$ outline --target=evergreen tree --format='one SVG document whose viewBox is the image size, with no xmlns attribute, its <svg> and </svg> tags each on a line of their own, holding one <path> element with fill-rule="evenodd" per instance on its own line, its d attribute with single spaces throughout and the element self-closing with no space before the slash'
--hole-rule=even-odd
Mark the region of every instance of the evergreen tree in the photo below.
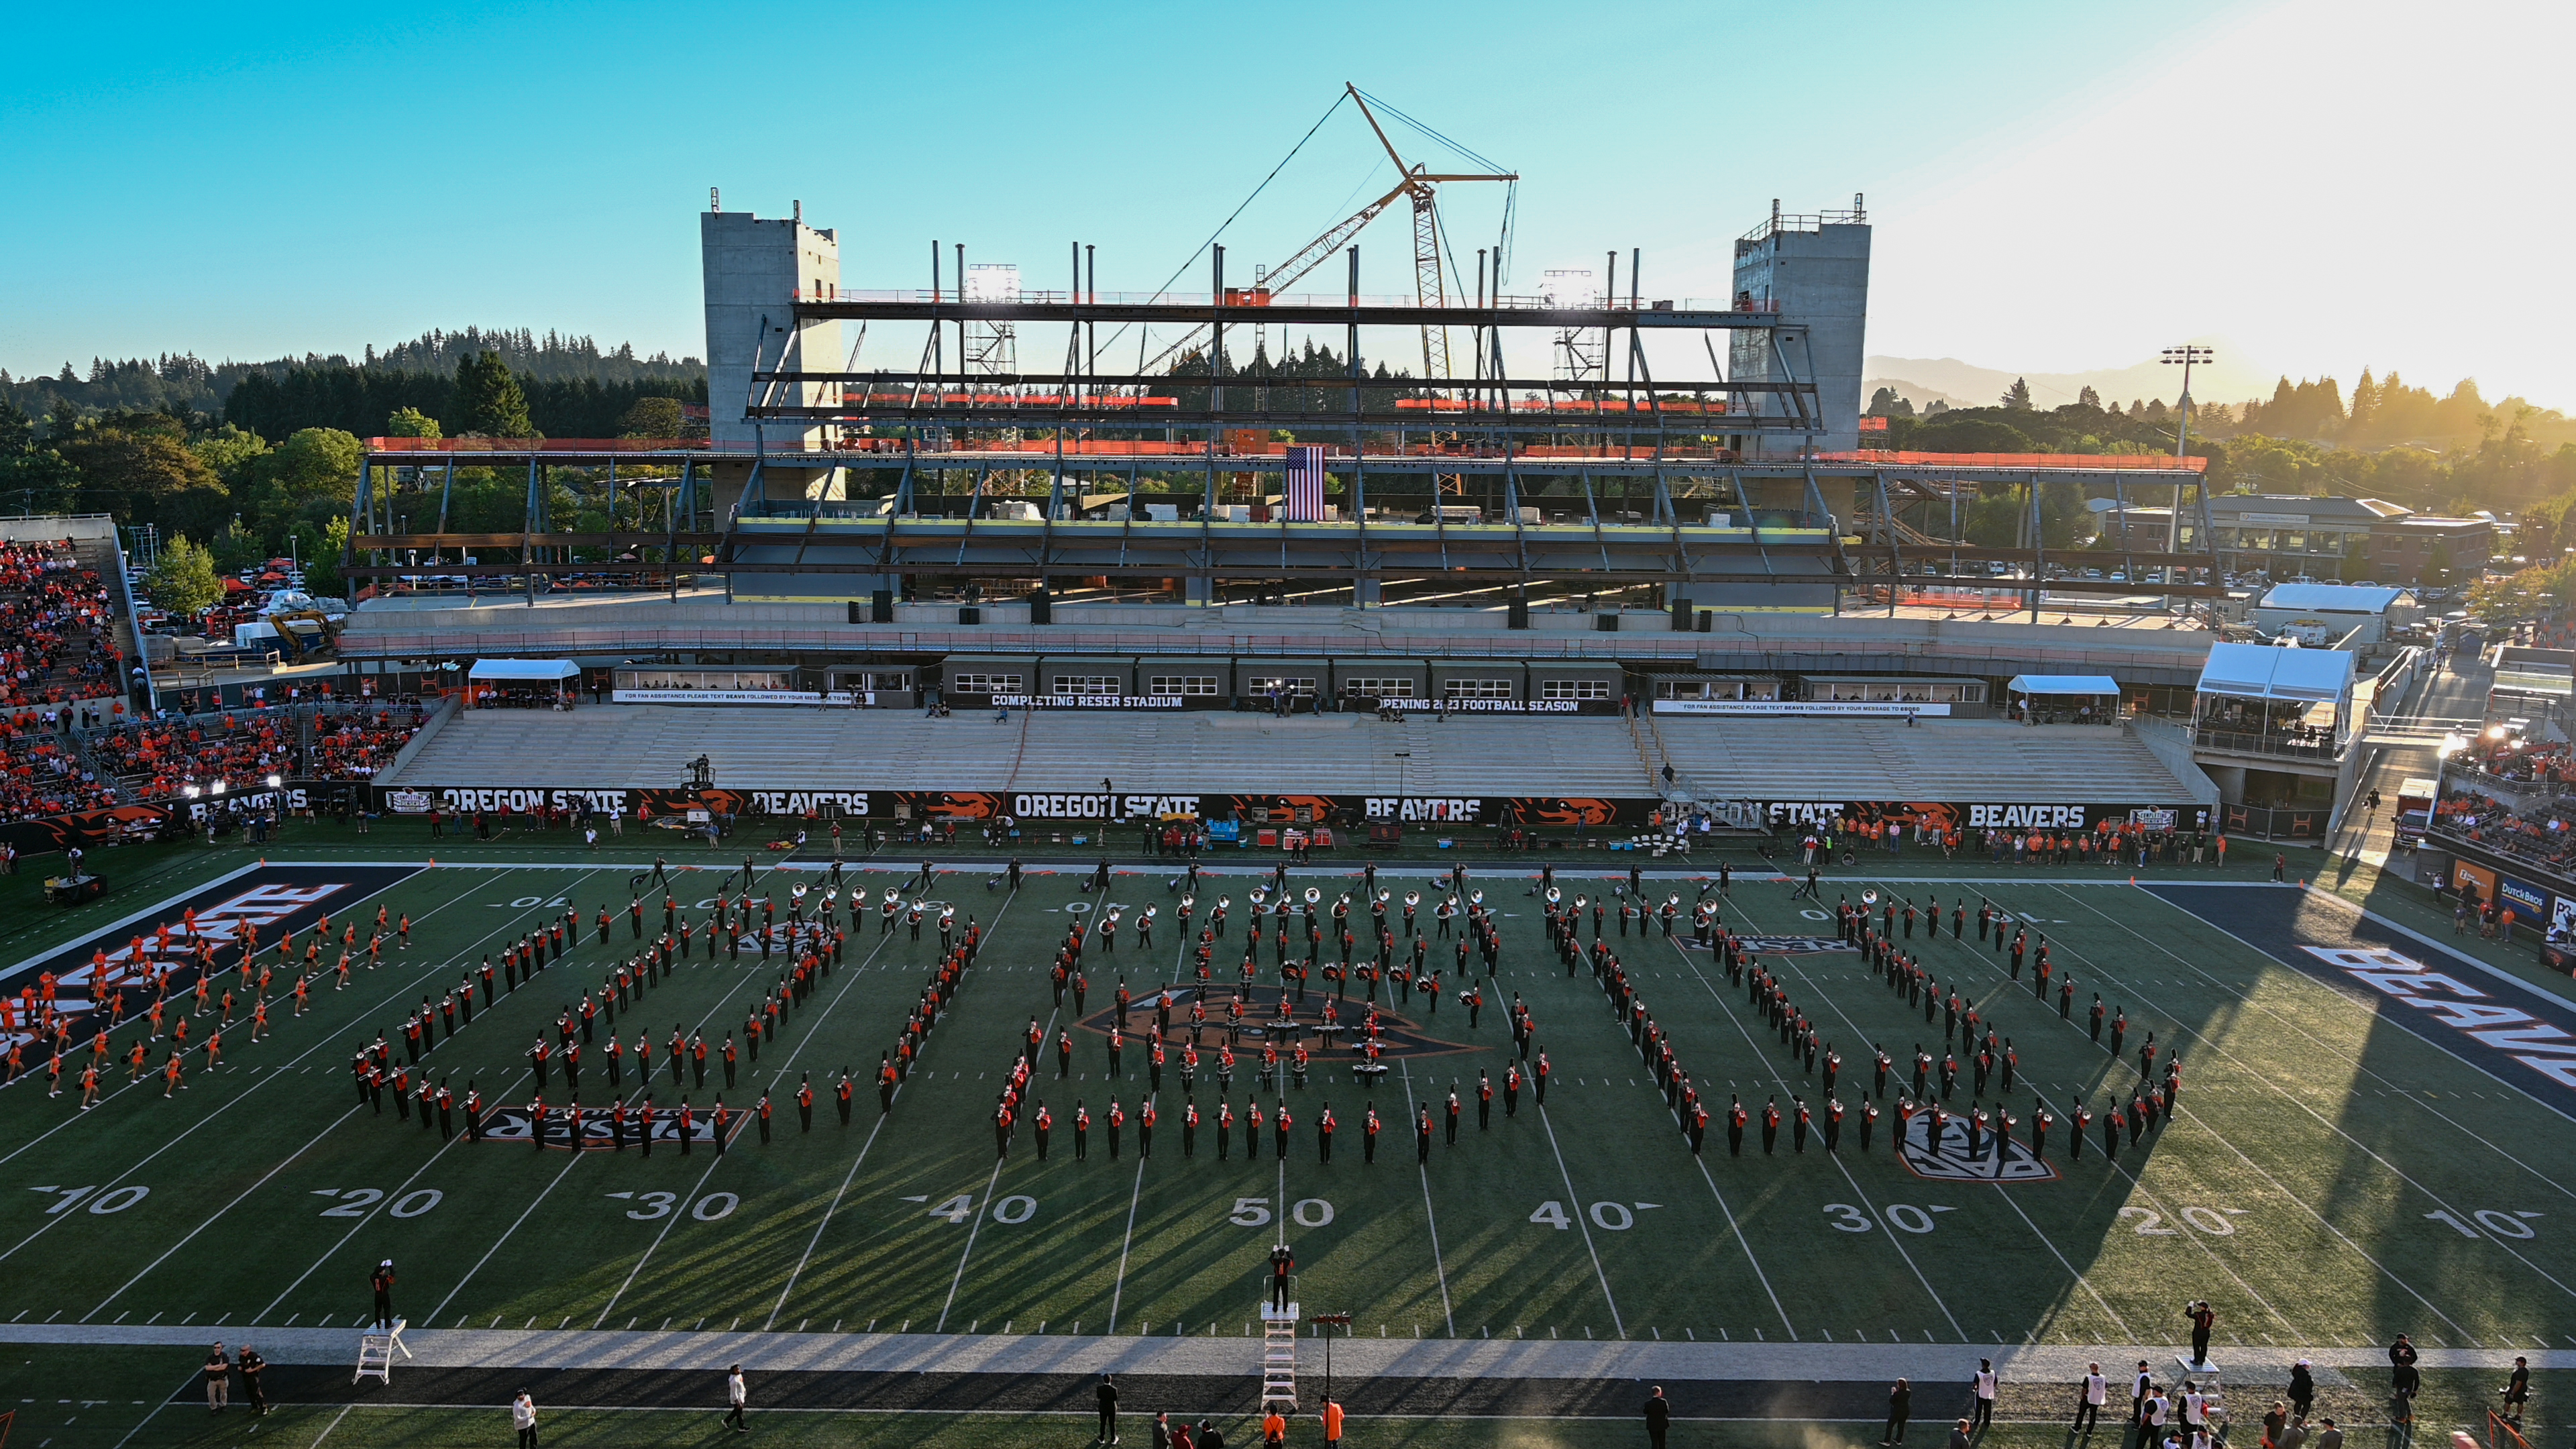
<svg viewBox="0 0 2576 1449">
<path fill-rule="evenodd" d="M 2097 390 L 2088 385 L 2080 390 L 2077 402 L 2079 406 L 2088 408 L 2099 409 L 2101 405 L 2101 400 Z"/>
<path fill-rule="evenodd" d="M 459 361 L 456 379 L 455 408 L 462 436 L 525 438 L 535 435 L 524 394 L 518 382 L 497 353 L 481 352 Z"/>
<path fill-rule="evenodd" d="M 2001 399 L 2001 405 L 2010 410 L 2023 411 L 2031 410 L 2032 406 L 2031 394 L 2025 379 L 2018 377 Z"/>
</svg>

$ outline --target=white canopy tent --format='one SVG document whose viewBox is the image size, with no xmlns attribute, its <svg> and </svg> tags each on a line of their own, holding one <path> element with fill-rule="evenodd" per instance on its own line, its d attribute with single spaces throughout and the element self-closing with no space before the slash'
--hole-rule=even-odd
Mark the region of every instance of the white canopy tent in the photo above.
<svg viewBox="0 0 2576 1449">
<path fill-rule="evenodd" d="M 2345 738 L 2355 680 L 2355 655 L 2345 651 L 2236 643 L 2214 643 L 2196 688 L 2197 734 L 2203 744 L 2261 752 L 2330 757 L 2338 754 Z"/>
<path fill-rule="evenodd" d="M 468 703 L 485 708 L 507 706 L 569 708 L 577 690 L 580 668 L 570 660 L 493 659 L 478 659 L 468 672 Z"/>
<path fill-rule="evenodd" d="M 578 678 L 579 668 L 568 660 L 480 659 L 472 666 L 468 678 L 473 681 L 512 682 L 529 682 Z"/>
<path fill-rule="evenodd" d="M 2118 721 L 2121 688 L 2113 677 L 2105 675 L 2024 675 L 2017 675 L 2007 683 L 2007 716 L 2033 723 L 2039 722 L 2040 700 L 2066 701 L 2067 718 L 2077 723 Z"/>
</svg>

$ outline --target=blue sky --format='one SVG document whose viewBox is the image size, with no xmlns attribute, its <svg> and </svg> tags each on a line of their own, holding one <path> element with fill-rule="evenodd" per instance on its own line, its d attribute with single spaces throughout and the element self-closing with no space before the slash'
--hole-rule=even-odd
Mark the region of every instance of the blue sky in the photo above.
<svg viewBox="0 0 2576 1449">
<path fill-rule="evenodd" d="M 2181 337 L 2221 337 L 2251 369 L 2353 375 L 2364 362 L 2444 386 L 2458 376 L 2576 408 L 2576 367 L 2559 357 L 2571 297 L 2555 251 L 2570 222 L 2548 57 L 2567 54 L 2570 7 L 2474 0 L 2426 13 L 2368 0 L 1961 4 L 1026 6 L 409 5 L 395 21 L 324 6 L 20 6 L 0 70 L 14 224 L 0 229 L 0 364 L 21 375 L 105 355 L 191 350 L 211 359 L 359 349 L 438 327 L 529 325 L 700 352 L 695 215 L 719 185 L 727 206 L 839 228 L 845 285 L 915 285 L 934 236 L 1054 285 L 1070 240 L 1098 243 L 1105 289 L 1159 284 L 1323 112 L 1347 78 L 1522 174 L 1515 280 L 1640 246 L 1654 295 L 1723 295 L 1729 242 L 1768 210 L 1839 207 L 1865 192 L 1877 230 L 1870 351 L 2037 370 L 2124 366 Z M 1236 265 L 1280 257 L 1388 183 L 1373 142 L 1346 108 L 1229 233 Z M 1500 195 L 1456 187 L 1444 213 L 1461 250 L 1492 235 Z M 1403 285 L 1401 230 L 1364 236 L 1370 291 Z"/>
</svg>

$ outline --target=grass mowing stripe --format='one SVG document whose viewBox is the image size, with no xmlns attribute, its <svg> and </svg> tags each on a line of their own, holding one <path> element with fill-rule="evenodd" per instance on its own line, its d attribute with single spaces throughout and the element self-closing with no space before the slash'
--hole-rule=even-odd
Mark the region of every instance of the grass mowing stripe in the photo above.
<svg viewBox="0 0 2576 1449">
<path fill-rule="evenodd" d="M 1967 1336 L 1941 1294 L 1935 1290 L 1876 1204 L 1838 1154 L 1828 1154 L 1861 1205 L 1866 1207 L 1884 1239 L 1892 1246 L 1963 1343 Z M 1787 1091 L 1790 1087 L 1726 998 L 1695 961 L 1685 961 L 1690 970 L 1717 1003 L 1722 1014 L 1737 1031 L 1776 1085 Z"/>
<path fill-rule="evenodd" d="M 824 1213 L 797 1264 L 788 1276 L 777 1301 L 763 1327 L 764 1333 L 773 1327 L 797 1281 L 808 1264 L 822 1235 L 890 1114 L 881 1113 Z M 899 1082 L 893 1095 L 899 1100 L 903 1086 Z"/>
<path fill-rule="evenodd" d="M 1610 1289 L 1596 1249 L 1591 1238 L 1585 1214 L 1578 1210 L 1573 1214 L 1576 1225 L 1581 1231 L 1614 1324 L 1614 1328 L 1623 1340 L 1625 1336 L 1624 1324 Z M 1560 1168 L 1560 1173 L 1568 1192 L 1568 1203 L 1579 1206 L 1581 1199 L 1575 1188 L 1553 1131 L 1552 1120 L 1544 1107 L 1539 1105 L 1536 1111 L 1547 1133 L 1551 1148 Z"/>
<path fill-rule="evenodd" d="M 2029 1216 L 2001 1182 L 1992 1185 L 1999 1199 L 2011 1208 L 2074 1281 L 2089 1294 L 2117 1329 L 2124 1340 L 2135 1341 L 2137 1336 L 2093 1284 L 2088 1276 L 2072 1264 L 2059 1249 L 2055 1242 Z M 1860 1040 L 1866 1043 L 1871 1040 L 1870 1033 L 1852 1018 L 1823 986 L 1815 983 L 1802 966 L 1796 968 L 1801 978 L 1816 986 L 1819 996 L 1831 1006 L 1836 1015 L 1842 1018 Z M 2246 1287 L 2249 1294 L 2277 1319 L 2281 1319 L 2285 1327 L 2290 1327 L 2294 1338 L 2300 1331 L 2291 1325 L 2242 1279 L 2238 1278 L 2239 1285 Z M 2137 1181 L 2135 1174 L 2125 1174 L 2130 1176 L 2133 1183 Z M 2203 1252 L 2207 1252 L 2207 1246 L 2203 1244 Z M 2230 1271 L 2231 1278 L 2237 1276 Z"/>
<path fill-rule="evenodd" d="M 360 1110 L 360 1105 L 354 1104 L 306 1144 L 284 1158 L 239 1195 L 212 1214 L 104 1298 L 82 1319 L 83 1323 L 95 1316 L 165 1262 L 282 1171 L 299 1159 Z"/>
<path fill-rule="evenodd" d="M 1729 1226 L 1774 1308 L 1792 1342 L 1799 1341 L 1794 1325 L 1773 1287 L 1704 1159 L 1695 1150 L 1692 1155 L 1693 1164 L 1700 1171 Z M 1668 935 L 1667 944 L 1681 961 L 1697 974 L 1697 965 L 1682 948 L 1678 940 Z"/>
<path fill-rule="evenodd" d="M 780 1295 L 764 1325 L 764 1332 L 774 1325 L 798 1279 L 809 1263 L 821 1237 L 890 1115 L 890 1110 L 882 1111 L 818 1223 L 814 1233 L 782 1288 Z M 890 933 L 880 935 L 877 946 L 872 948 L 857 970 L 862 973 L 892 938 Z M 898 1080 L 890 1100 L 899 1100 L 906 1082 Z"/>
<path fill-rule="evenodd" d="M 252 1083 L 238 1095 L 188 1125 L 151 1152 L 122 1171 L 106 1185 L 110 1191 L 147 1165 L 175 1147 L 199 1129 L 248 1099 L 266 1085 L 277 1080 L 287 1071 L 295 1067 L 324 1046 L 328 1041 L 317 1041 L 266 1077 Z M 348 1114 L 344 1113 L 342 1117 L 334 1120 L 330 1127 L 302 1147 L 298 1148 L 260 1180 L 264 1182 L 289 1163 L 307 1151 L 325 1135 L 346 1120 Z M 0 1252 L 0 1260 L 4 1260 L 53 1227 L 68 1219 L 64 1217 L 50 1217 L 48 1221 L 7 1250 Z M 395 996 L 389 996 L 373 1006 L 365 1008 L 365 1012 L 370 1013 L 394 1002 Z M 205 1223 L 201 1223 L 197 1229 L 192 1230 L 182 1242 L 193 1238 L 215 1219 L 211 1217 Z M 412 983 L 407 983 L 397 990 L 397 995 L 408 995 Z M 25 1145 L 31 1147 L 51 1136 L 51 1131 Z M 117 1294 L 111 1294 L 109 1298 L 101 1303 L 93 1313 L 103 1309 L 108 1303 L 113 1301 Z M 118 1290 L 118 1295 L 132 1286 L 134 1280 L 130 1281 Z M 423 920 L 439 909 L 445 909 L 444 905 L 433 908 L 432 912 L 424 914 Z M 139 1082 L 129 1083 L 129 1086 L 141 1084 L 151 1079 L 148 1075 Z M 67 1126 L 80 1119 L 76 1116 L 62 1125 Z M 0 1162 L 6 1162 L 6 1158 L 0 1158 Z"/>
<path fill-rule="evenodd" d="M 2321 1226 L 2384 1276 L 2401 1288 L 2459 1333 L 2464 1341 L 2474 1342 L 2474 1336 L 2424 1294 L 2415 1288 L 2351 1238 L 2311 1205 L 2306 1198 L 2293 1192 L 2242 1150 L 2232 1139 L 2217 1130 L 2177 1097 L 2175 1116 L 2189 1115 L 2194 1123 L 2201 1127 L 2285 1197 L 2295 1203 Z M 2177 1032 L 2186 1032 L 2208 1046 L 2211 1051 L 2307 1114 L 2426 1197 L 2447 1207 L 2447 1201 L 2423 1187 L 2372 1149 L 2263 1075 L 2255 1071 L 2204 1033 L 2176 1022 Z M 2106 917 L 2115 925 L 2153 946 L 2168 957 L 2173 956 L 2150 939 L 2112 918 Z M 2532 1271 L 2547 1279 L 2564 1291 L 2569 1291 L 2565 1285 L 2534 1267 Z M 2098 964 L 2087 958 L 2082 958 L 2090 970 Z M 2085 909 L 2102 914 L 2088 903 L 2083 903 Z M 2530 1266 L 2517 1252 L 2514 1257 Z M 2080 954 L 2070 949 L 2069 955 Z"/>
<path fill-rule="evenodd" d="M 1427 1163 L 1417 1163 L 1437 1278 L 1443 1302 L 1444 1320 L 1451 1338 L 1456 1336 L 1455 1321 L 1434 1217 Z M 1416 1114 L 1419 1110 L 1410 1081 L 1409 1065 L 1405 1058 L 1398 1057 L 1407 1096 L 1406 1126 L 1410 1129 L 1417 1120 Z"/>
<path fill-rule="evenodd" d="M 376 1210 L 373 1206 L 357 1220 L 338 1243 L 333 1244 L 254 1317 L 254 1322 L 267 1316 L 326 1263 L 344 1249 L 356 1236 L 374 1223 Z M 409 1177 L 379 1201 L 388 1207 L 402 1199 L 408 1189 L 433 1167 L 456 1142 L 468 1139 L 455 1138 L 443 1140 Z M 464 956 L 470 957 L 475 947 L 510 928 L 505 924 L 468 945 Z M 567 896 L 599 872 L 595 867 L 561 892 Z M 546 907 L 532 909 L 552 909 Z"/>
</svg>

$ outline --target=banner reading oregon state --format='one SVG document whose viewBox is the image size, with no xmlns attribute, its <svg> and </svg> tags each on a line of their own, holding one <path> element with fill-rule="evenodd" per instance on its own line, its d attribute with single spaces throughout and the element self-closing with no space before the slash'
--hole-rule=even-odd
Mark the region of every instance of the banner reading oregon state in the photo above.
<svg viewBox="0 0 2576 1449">
<path fill-rule="evenodd" d="M 833 789 L 487 787 L 383 786 L 378 802 L 385 813 L 507 816 L 619 811 L 631 819 L 684 821 L 692 811 L 744 819 L 771 817 L 978 824 L 1006 819 L 1027 823 L 1130 824 L 1159 820 L 1232 820 L 1253 825 L 1394 825 L 1403 827 L 1644 828 L 1665 821 L 1668 803 L 1653 797 L 1450 796 L 1133 790 L 1101 792 Z M 1930 802 L 1780 800 L 1736 802 L 1714 812 L 1725 817 L 1744 807 L 1776 828 L 1797 830 L 1828 822 L 1920 824 L 1948 831 L 2082 831 L 2110 824 L 2196 831 L 2212 824 L 2208 808 L 2187 804 L 2048 800 Z"/>
</svg>

